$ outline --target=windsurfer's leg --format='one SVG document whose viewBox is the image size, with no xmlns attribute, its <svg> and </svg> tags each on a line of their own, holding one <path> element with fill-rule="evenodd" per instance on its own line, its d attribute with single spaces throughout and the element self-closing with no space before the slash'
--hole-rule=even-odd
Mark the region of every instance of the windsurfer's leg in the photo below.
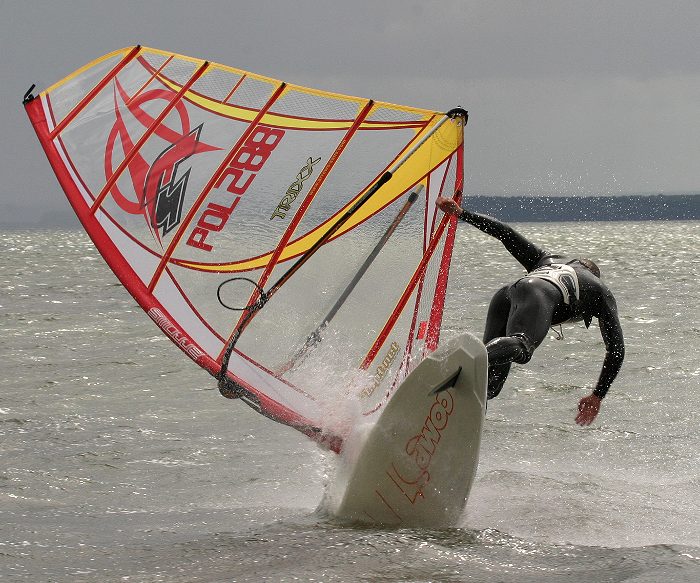
<svg viewBox="0 0 700 583">
<path fill-rule="evenodd" d="M 504 286 L 495 294 L 490 302 L 483 339 L 488 351 L 488 346 L 493 340 L 505 335 L 509 316 L 511 309 L 511 304 L 508 293 L 511 286 Z M 493 363 L 491 355 L 489 352 L 488 386 L 487 391 L 487 399 L 491 399 L 497 396 L 500 392 L 507 378 L 510 368 L 510 361 L 500 364 Z"/>
<path fill-rule="evenodd" d="M 558 291 L 545 282 L 525 280 L 520 280 L 507 289 L 507 296 L 510 309 L 505 327 L 498 330 L 495 326 L 491 329 L 487 328 L 490 333 L 485 339 L 489 362 L 489 393 L 496 397 L 505 380 L 512 362 L 523 364 L 529 362 L 534 351 L 545 338 L 549 329 L 558 298 Z"/>
<path fill-rule="evenodd" d="M 496 365 L 489 364 L 488 373 L 487 396 L 487 401 L 497 396 L 501 391 L 506 380 L 512 364 L 509 362 L 504 364 Z"/>
<path fill-rule="evenodd" d="M 512 303 L 512 308 L 506 329 L 506 335 L 520 345 L 522 353 L 511 361 L 523 364 L 529 361 L 534 351 L 546 337 L 550 328 L 554 312 L 561 299 L 561 293 L 549 283 L 538 279 L 521 279 L 511 287 L 510 295 Z"/>
<path fill-rule="evenodd" d="M 505 335 L 511 308 L 511 301 L 509 295 L 510 286 L 504 286 L 497 291 L 492 298 L 488 309 L 483 339 L 484 344 L 488 344 L 492 339 Z"/>
</svg>

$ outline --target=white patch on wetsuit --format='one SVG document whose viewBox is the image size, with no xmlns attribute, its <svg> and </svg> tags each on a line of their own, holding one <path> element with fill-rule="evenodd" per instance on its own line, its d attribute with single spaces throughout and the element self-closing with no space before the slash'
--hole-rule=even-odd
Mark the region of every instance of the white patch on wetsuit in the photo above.
<svg viewBox="0 0 700 583">
<path fill-rule="evenodd" d="M 529 273 L 524 279 L 533 277 L 554 283 L 561 292 L 563 296 L 564 303 L 568 305 L 571 303 L 571 295 L 577 302 L 579 299 L 579 284 L 577 275 L 574 269 L 569 265 L 553 263 L 548 265 L 537 268 Z"/>
</svg>

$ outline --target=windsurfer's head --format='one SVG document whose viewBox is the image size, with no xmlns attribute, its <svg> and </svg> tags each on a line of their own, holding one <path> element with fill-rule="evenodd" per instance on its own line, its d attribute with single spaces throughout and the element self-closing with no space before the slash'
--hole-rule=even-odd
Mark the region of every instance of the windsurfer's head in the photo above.
<svg viewBox="0 0 700 583">
<path fill-rule="evenodd" d="M 598 266 L 594 262 L 589 259 L 580 258 L 576 260 L 580 263 L 580 264 L 588 269 L 592 273 L 597 277 L 600 278 L 600 270 Z"/>
</svg>

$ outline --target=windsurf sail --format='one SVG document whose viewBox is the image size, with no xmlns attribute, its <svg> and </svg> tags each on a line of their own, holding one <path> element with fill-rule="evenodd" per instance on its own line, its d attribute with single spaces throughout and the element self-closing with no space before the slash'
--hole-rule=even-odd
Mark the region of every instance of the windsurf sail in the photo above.
<svg viewBox="0 0 700 583">
<path fill-rule="evenodd" d="M 120 281 L 157 325 L 191 360 L 226 382 L 242 400 L 266 416 L 295 428 L 338 452 L 348 420 L 336 412 L 350 409 L 361 419 L 379 410 L 403 378 L 438 344 L 457 219 L 435 212 L 435 198 L 461 190 L 463 182 L 463 133 L 467 113 L 460 109 L 443 113 L 306 88 L 237 69 L 155 49 L 135 45 L 98 58 L 37 95 L 25 95 L 25 108 L 59 181 L 84 228 Z"/>
</svg>

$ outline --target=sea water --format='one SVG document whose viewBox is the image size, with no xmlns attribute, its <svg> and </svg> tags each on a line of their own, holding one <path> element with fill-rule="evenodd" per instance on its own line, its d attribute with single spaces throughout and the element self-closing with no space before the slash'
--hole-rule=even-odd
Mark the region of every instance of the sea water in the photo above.
<svg viewBox="0 0 700 583">
<path fill-rule="evenodd" d="M 700 580 L 700 288 L 700 222 L 619 222 L 516 224 L 524 234 L 550 250 L 594 259 L 617 299 L 627 347 L 626 361 L 592 427 L 580 428 L 574 422 L 578 400 L 594 387 L 605 351 L 597 326 L 565 325 L 560 341 L 553 330 L 527 366 L 515 366 L 501 395 L 489 403 L 476 482 L 459 528 L 426 530 L 346 527 L 335 523 L 318 508 L 337 460 L 299 433 L 264 418 L 240 403 L 222 399 L 212 378 L 187 359 L 150 321 L 116 279 L 82 231 L 3 231 L 0 249 L 0 580 L 36 582 L 235 582 L 280 581 L 463 582 L 696 582 Z M 443 338 L 468 330 L 481 335 L 490 294 L 523 273 L 498 242 L 461 223 L 458 233 L 446 307 Z"/>
</svg>

